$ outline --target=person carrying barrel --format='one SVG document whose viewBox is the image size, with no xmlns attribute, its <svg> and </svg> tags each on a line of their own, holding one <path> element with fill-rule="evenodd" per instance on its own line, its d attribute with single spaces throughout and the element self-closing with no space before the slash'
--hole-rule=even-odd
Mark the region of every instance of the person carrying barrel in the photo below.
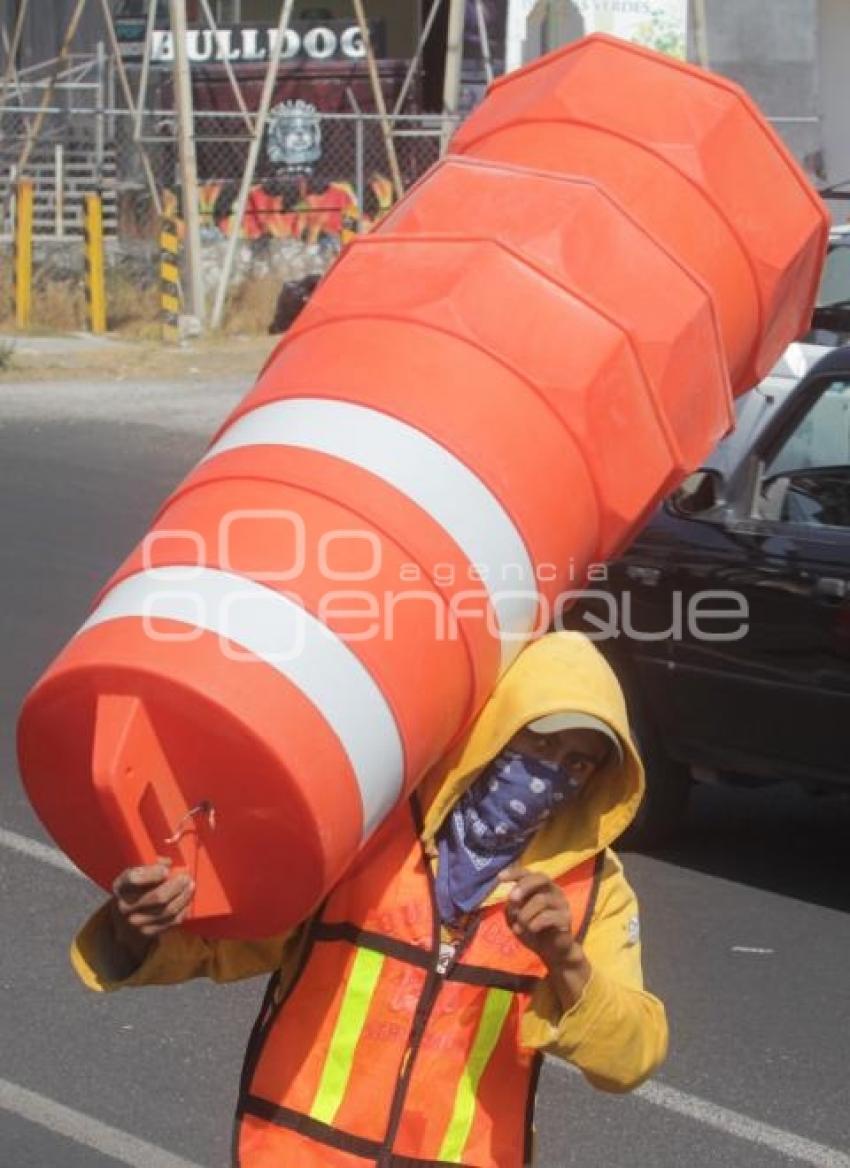
<svg viewBox="0 0 850 1168">
<path fill-rule="evenodd" d="M 273 973 L 248 1046 L 238 1099 L 234 1161 L 242 1168 L 467 1165 L 482 1168 L 519 1168 L 532 1162 L 534 1099 L 543 1053 L 571 1062 L 597 1089 L 626 1092 L 649 1077 L 666 1057 L 668 1034 L 664 1005 L 643 988 L 638 904 L 611 846 L 633 819 L 643 793 L 643 769 L 628 729 L 624 699 L 614 674 L 594 646 L 577 632 L 548 634 L 525 649 L 503 676 L 463 742 L 383 824 L 315 914 L 289 935 L 259 941 L 207 940 L 182 929 L 194 892 L 189 876 L 170 874 L 168 861 L 120 873 L 111 900 L 86 924 L 72 945 L 72 964 L 85 984 L 97 991 L 176 983 L 202 975 L 221 982 Z"/>
</svg>

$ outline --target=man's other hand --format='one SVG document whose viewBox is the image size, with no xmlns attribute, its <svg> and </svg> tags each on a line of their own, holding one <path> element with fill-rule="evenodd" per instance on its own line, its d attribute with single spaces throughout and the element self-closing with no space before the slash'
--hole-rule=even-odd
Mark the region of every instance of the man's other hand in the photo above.
<svg viewBox="0 0 850 1168">
<path fill-rule="evenodd" d="M 113 930 L 116 940 L 138 962 L 143 960 L 154 940 L 168 930 L 180 924 L 187 916 L 195 890 L 194 882 L 188 874 L 170 875 L 171 859 L 161 857 L 155 865 L 127 868 L 114 881 L 111 908 Z"/>
</svg>

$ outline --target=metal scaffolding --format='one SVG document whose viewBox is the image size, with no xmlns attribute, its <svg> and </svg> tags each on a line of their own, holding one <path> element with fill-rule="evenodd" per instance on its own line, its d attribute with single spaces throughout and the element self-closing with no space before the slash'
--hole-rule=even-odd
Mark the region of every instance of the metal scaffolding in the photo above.
<svg viewBox="0 0 850 1168">
<path fill-rule="evenodd" d="M 414 133 L 403 125 L 405 103 L 435 36 L 446 36 L 441 111 L 434 115 L 434 135 L 445 145 L 455 125 L 461 103 L 466 7 L 464 0 L 430 0 L 414 54 L 409 63 L 398 96 L 389 109 L 381 82 L 368 19 L 368 0 L 351 0 L 351 9 L 360 33 L 371 92 L 395 199 L 405 192 L 396 140 Z M 99 8 L 114 71 L 132 126 L 131 140 L 140 161 L 153 208 L 160 217 L 165 209 L 148 148 L 162 139 L 146 137 L 145 126 L 157 29 L 158 0 L 147 0 L 138 81 L 135 92 L 124 61 L 113 12 L 114 0 L 76 0 L 63 32 L 58 56 L 50 63 L 37 108 L 30 113 L 15 173 L 23 174 L 44 123 L 84 11 L 90 3 Z M 187 55 L 186 0 L 169 0 L 168 17 L 173 43 L 173 75 L 184 227 L 184 291 L 188 311 L 204 325 L 206 316 L 201 275 L 201 248 L 195 125 L 190 67 Z M 280 0 L 279 20 L 257 109 L 252 108 L 225 52 L 222 63 L 238 111 L 236 117 L 249 151 L 240 179 L 220 282 L 215 295 L 209 324 L 215 329 L 221 326 L 244 216 L 267 127 L 282 57 L 294 11 L 294 0 Z M 0 110 L 10 87 L 18 84 L 16 62 L 27 19 L 33 16 L 29 0 L 20 0 L 11 38 L 6 30 L 3 45 L 7 61 L 0 80 Z M 483 0 L 474 0 L 484 74 L 489 84 L 493 77 L 493 65 Z M 219 30 L 210 0 L 199 0 L 199 15 L 215 41 Z M 348 97 L 359 114 L 352 90 Z"/>
</svg>

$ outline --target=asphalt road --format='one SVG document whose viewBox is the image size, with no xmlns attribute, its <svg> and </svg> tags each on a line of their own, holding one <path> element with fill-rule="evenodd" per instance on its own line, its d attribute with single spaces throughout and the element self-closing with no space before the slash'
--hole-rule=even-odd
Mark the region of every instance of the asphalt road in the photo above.
<svg viewBox="0 0 850 1168">
<path fill-rule="evenodd" d="M 157 504 L 201 452 L 206 438 L 241 392 L 236 382 L 210 392 L 191 385 L 13 385 L 0 383 L 0 819 L 0 1168 L 103 1168 L 120 1163 L 156 1168 L 218 1168 L 228 1163 L 230 1118 L 243 1045 L 263 988 L 260 982 L 218 988 L 205 983 L 97 998 L 76 984 L 65 957 L 70 936 L 102 896 L 83 879 L 34 854 L 27 841 L 47 841 L 15 777 L 14 730 L 17 709 L 26 690 L 82 620 L 95 591 L 142 534 Z M 850 803 L 839 800 L 809 801 L 791 791 L 735 792 L 700 789 L 690 824 L 676 848 L 659 857 L 625 856 L 627 868 L 642 900 L 646 981 L 667 1003 L 673 1037 L 670 1059 L 657 1079 L 634 1096 L 602 1096 L 568 1069 L 552 1066 L 544 1074 L 538 1109 L 540 1166 L 595 1168 L 756 1168 L 800 1164 L 850 1168 L 850 880 Z"/>
</svg>

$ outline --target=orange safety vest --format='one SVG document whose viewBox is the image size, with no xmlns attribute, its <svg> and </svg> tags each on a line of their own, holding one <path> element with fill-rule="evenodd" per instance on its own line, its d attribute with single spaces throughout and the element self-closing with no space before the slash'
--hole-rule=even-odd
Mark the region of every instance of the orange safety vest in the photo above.
<svg viewBox="0 0 850 1168">
<path fill-rule="evenodd" d="M 422 847 L 415 802 L 396 809 L 309 926 L 298 973 L 282 996 L 276 993 L 280 974 L 273 978 L 250 1040 L 241 1082 L 234 1147 L 237 1168 L 423 1168 L 457 1164 L 489 1168 L 519 1168 L 531 1161 L 533 1111 L 541 1054 L 520 1044 L 520 1021 L 534 987 L 546 972 L 541 960 L 510 933 L 501 904 L 485 908 L 454 953 L 442 941 L 431 864 Z M 570 904 L 577 937 L 582 938 L 589 924 L 602 866 L 601 854 L 565 874 L 559 882 Z"/>
</svg>

